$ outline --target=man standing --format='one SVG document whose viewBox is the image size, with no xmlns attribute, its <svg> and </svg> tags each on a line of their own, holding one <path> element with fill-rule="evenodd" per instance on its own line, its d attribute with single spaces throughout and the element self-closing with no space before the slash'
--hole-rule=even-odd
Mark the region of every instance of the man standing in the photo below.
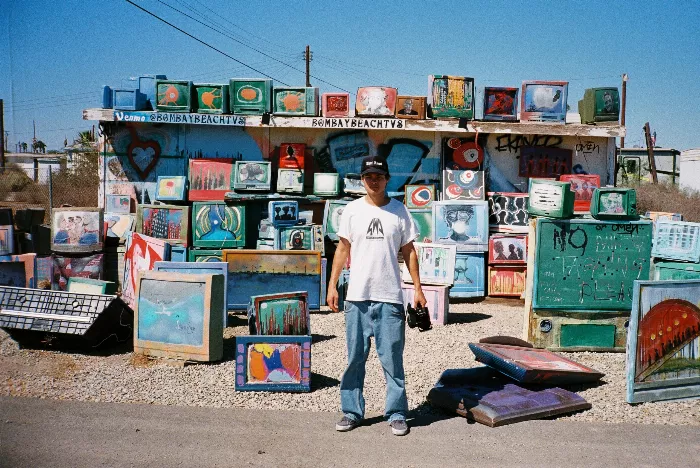
<svg viewBox="0 0 700 468">
<path fill-rule="evenodd" d="M 376 156 L 363 158 L 361 176 L 367 195 L 348 204 L 343 211 L 338 232 L 339 244 L 335 254 L 329 286 L 327 301 L 333 311 L 338 312 L 338 292 L 336 287 L 342 268 L 350 253 L 352 264 L 345 306 L 346 337 L 348 350 L 348 365 L 340 383 L 341 406 L 344 416 L 335 426 L 338 431 L 349 431 L 358 426 L 364 417 L 365 402 L 362 394 L 365 374 L 365 366 L 373 335 L 378 356 L 383 367 L 387 386 L 385 412 L 394 435 L 406 435 L 409 431 L 405 418 L 408 408 L 404 379 L 403 354 L 405 339 L 405 315 L 403 306 L 398 256 L 399 248 L 408 267 L 415 289 L 414 302 L 423 306 L 427 303 L 420 284 L 417 256 L 413 244 L 418 235 L 414 222 L 403 204 L 387 196 L 386 187 L 390 176 L 386 160 Z"/>
</svg>

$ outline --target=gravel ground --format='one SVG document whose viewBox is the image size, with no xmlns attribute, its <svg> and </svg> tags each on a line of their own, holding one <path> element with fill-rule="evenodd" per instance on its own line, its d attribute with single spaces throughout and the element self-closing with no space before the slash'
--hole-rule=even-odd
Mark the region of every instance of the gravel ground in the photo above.
<svg viewBox="0 0 700 468">
<path fill-rule="evenodd" d="M 0 330 L 0 395 L 110 402 L 133 402 L 168 405 L 270 409 L 287 409 L 329 412 L 339 412 L 339 381 L 346 363 L 343 315 L 326 312 L 312 314 L 312 392 L 304 394 L 234 391 L 234 336 L 247 334 L 245 316 L 235 315 L 230 320 L 230 327 L 225 330 L 224 361 L 217 363 L 176 367 L 132 355 L 129 345 L 95 354 L 68 353 L 52 350 L 22 349 L 4 332 Z M 424 400 L 444 369 L 479 366 L 466 344 L 487 336 L 502 335 L 522 337 L 523 301 L 488 299 L 478 303 L 450 304 L 450 324 L 423 333 L 407 328 L 405 363 L 409 407 L 417 413 L 435 412 Z M 649 403 L 632 406 L 626 403 L 625 357 L 624 353 L 566 353 L 567 357 L 605 373 L 602 384 L 591 388 L 572 388 L 592 404 L 592 410 L 558 418 L 579 421 L 619 423 L 625 422 L 678 425 L 700 425 L 700 400 Z M 368 361 L 365 385 L 366 417 L 382 415 L 384 406 L 384 377 L 373 347 Z"/>
</svg>

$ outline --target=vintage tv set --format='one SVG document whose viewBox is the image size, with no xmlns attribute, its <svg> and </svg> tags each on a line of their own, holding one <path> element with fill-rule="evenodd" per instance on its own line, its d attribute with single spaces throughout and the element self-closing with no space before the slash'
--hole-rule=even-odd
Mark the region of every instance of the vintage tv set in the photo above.
<svg viewBox="0 0 700 468">
<path fill-rule="evenodd" d="M 103 247 L 104 232 L 103 209 L 88 207 L 68 207 L 66 208 L 53 208 L 52 213 L 53 217 L 52 221 L 51 246 L 52 251 L 74 253 L 100 251 Z"/>
<path fill-rule="evenodd" d="M 488 266 L 488 296 L 498 296 L 521 297 L 525 290 L 526 278 L 526 272 L 527 268 L 524 266 L 494 266 Z"/>
<path fill-rule="evenodd" d="M 230 101 L 229 96 L 229 84 L 219 84 L 203 83 L 193 85 L 196 97 L 197 97 L 195 111 L 204 114 L 228 114 Z"/>
<path fill-rule="evenodd" d="M 600 187 L 600 176 L 593 174 L 562 174 L 558 180 L 571 183 L 571 190 L 575 193 L 574 210 L 576 212 L 589 212 L 592 198 L 595 189 Z"/>
<path fill-rule="evenodd" d="M 223 250 L 213 249 L 207 249 L 191 248 L 188 253 L 188 262 L 204 263 L 213 262 L 223 262 Z"/>
<path fill-rule="evenodd" d="M 137 89 L 125 88 L 114 88 L 112 91 L 112 105 L 115 110 L 137 111 L 146 109 L 147 105 L 147 96 Z"/>
<path fill-rule="evenodd" d="M 223 356 L 223 328 L 224 292 L 227 286 L 221 274 L 179 274 L 170 272 L 142 271 L 138 277 L 134 323 L 134 354 L 189 361 L 207 362 L 220 360 Z"/>
<path fill-rule="evenodd" d="M 636 195 L 636 190 L 628 188 L 607 188 L 594 188 L 590 208 L 591 216 L 596 219 L 606 220 L 623 219 L 638 219 Z"/>
<path fill-rule="evenodd" d="M 233 205 L 220 202 L 194 202 L 192 208 L 192 245 L 196 247 L 214 248 L 218 249 L 229 248 L 243 248 L 246 242 L 245 205 Z"/>
<path fill-rule="evenodd" d="M 358 117 L 394 117 L 396 111 L 397 89 L 389 87 L 379 87 L 373 86 L 371 87 L 359 87 L 357 93 L 355 109 L 355 115 Z"/>
<path fill-rule="evenodd" d="M 405 187 L 404 203 L 408 209 L 426 209 L 432 207 L 432 202 L 436 200 L 435 193 L 435 185 L 431 184 L 407 184 Z"/>
<path fill-rule="evenodd" d="M 159 201 L 182 201 L 186 200 L 187 176 L 158 176 L 157 181 L 156 194 L 155 198 Z"/>
<path fill-rule="evenodd" d="M 74 292 L 88 294 L 104 294 L 111 295 L 116 294 L 117 287 L 115 282 L 100 280 L 78 277 L 71 277 L 68 280 L 66 291 L 70 292 Z"/>
<path fill-rule="evenodd" d="M 154 238 L 161 239 L 187 247 L 189 234 L 189 220 L 190 210 L 188 206 L 139 204 L 137 205 L 136 226 L 135 231 Z"/>
<path fill-rule="evenodd" d="M 404 119 L 416 119 L 421 120 L 426 118 L 427 106 L 427 97 L 423 96 L 415 96 L 402 95 L 397 96 L 396 113 L 396 117 Z"/>
<path fill-rule="evenodd" d="M 314 185 L 313 191 L 314 195 L 333 197 L 339 195 L 339 185 L 340 175 L 337 173 L 314 173 Z"/>
<path fill-rule="evenodd" d="M 231 191 L 232 185 L 234 167 L 234 163 L 232 159 L 202 159 L 189 159 L 189 185 L 188 199 L 191 201 L 223 201 L 225 194 Z"/>
<path fill-rule="evenodd" d="M 156 110 L 160 111 L 175 112 L 191 112 L 194 106 L 194 89 L 191 81 L 179 80 L 164 80 L 158 79 L 156 82 Z"/>
<path fill-rule="evenodd" d="M 273 112 L 276 115 L 289 116 L 318 116 L 319 112 L 319 87 L 274 87 L 272 92 L 273 94 Z"/>
<path fill-rule="evenodd" d="M 295 225 L 293 226 L 281 226 L 277 229 L 278 235 L 274 246 L 276 250 L 314 250 L 316 245 L 315 240 L 314 226 L 310 225 Z"/>
<path fill-rule="evenodd" d="M 475 116 L 474 103 L 474 79 L 469 77 L 454 76 L 448 75 L 428 75 L 428 117 L 439 118 L 462 118 L 473 119 Z"/>
<path fill-rule="evenodd" d="M 488 248 L 489 216 L 488 211 L 488 205 L 487 201 L 465 200 L 445 200 L 434 202 L 432 206 L 433 216 L 433 242 L 444 244 L 456 245 L 458 251 L 481 251 L 486 252 Z"/>
<path fill-rule="evenodd" d="M 163 80 L 167 79 L 167 75 L 157 74 L 152 75 L 141 75 L 137 78 L 139 90 L 145 95 L 147 100 L 146 109 L 149 110 L 156 110 L 156 80 Z"/>
<path fill-rule="evenodd" d="M 105 212 L 116 214 L 127 214 L 131 212 L 131 198 L 129 195 L 113 194 L 105 194 Z"/>
<path fill-rule="evenodd" d="M 235 191 L 270 191 L 271 187 L 271 162 L 259 161 L 254 162 L 248 161 L 236 161 L 234 166 L 232 186 Z"/>
<path fill-rule="evenodd" d="M 300 169 L 304 169 L 305 165 L 305 159 L 306 145 L 301 143 L 284 143 L 280 145 L 279 152 L 279 161 L 278 168 Z"/>
<path fill-rule="evenodd" d="M 35 288 L 37 284 L 36 275 L 36 253 L 27 253 L 18 255 L 9 255 L 0 257 L 0 284 L 6 286 L 30 288 Z"/>
<path fill-rule="evenodd" d="M 575 193 L 570 190 L 571 186 L 571 182 L 560 182 L 551 180 L 539 179 L 531 179 L 528 197 L 528 205 L 527 210 L 530 215 L 557 218 L 567 218 L 573 216 Z"/>
<path fill-rule="evenodd" d="M 323 228 L 325 233 L 328 238 L 334 241 L 338 241 L 339 240 L 337 232 L 340 227 L 340 218 L 345 207 L 349 202 L 349 200 L 328 200 L 325 207 Z"/>
<path fill-rule="evenodd" d="M 523 81 L 521 95 L 521 104 L 520 121 L 525 122 L 541 122 L 566 124 L 568 82 L 564 81 Z"/>
<path fill-rule="evenodd" d="M 454 282 L 456 251 L 455 245 L 448 245 L 436 243 L 426 243 L 414 242 L 419 264 L 419 275 L 421 284 L 451 286 Z M 413 280 L 405 263 L 402 267 L 402 280 L 406 283 L 412 284 Z"/>
<path fill-rule="evenodd" d="M 304 174 L 303 169 L 293 168 L 279 168 L 277 171 L 277 182 L 276 187 L 278 193 L 290 193 L 303 194 L 304 188 Z"/>
<path fill-rule="evenodd" d="M 310 335 L 310 316 L 308 304 L 308 293 L 303 291 L 251 296 L 247 312 L 250 335 Z"/>
<path fill-rule="evenodd" d="M 350 111 L 350 97 L 349 93 L 323 93 L 321 96 L 322 117 L 349 117 Z"/>
<path fill-rule="evenodd" d="M 483 110 L 483 120 L 488 121 L 518 121 L 518 88 L 508 87 L 484 87 Z"/>
<path fill-rule="evenodd" d="M 662 220 L 658 220 L 656 224 L 653 243 L 652 256 L 671 260 L 686 261 L 696 263 L 700 263 L 700 223 Z"/>
<path fill-rule="evenodd" d="M 265 336 L 256 335 L 252 336 L 236 336 L 236 360 L 235 391 L 300 392 L 308 392 L 312 389 L 310 385 L 311 375 L 311 335 L 295 335 Z"/>
<path fill-rule="evenodd" d="M 232 78 L 229 83 L 230 101 L 230 109 L 234 114 L 247 115 L 259 115 L 272 112 L 272 92 L 273 80 L 267 79 Z"/>
<path fill-rule="evenodd" d="M 359 195 L 364 195 L 367 193 L 361 178 L 360 174 L 351 173 L 347 173 L 343 179 L 343 192 L 346 194 L 358 196 Z"/>
<path fill-rule="evenodd" d="M 267 221 L 272 224 L 272 226 L 292 225 L 297 224 L 299 217 L 299 212 L 298 201 L 292 200 L 275 200 L 268 202 L 268 216 Z M 275 238 L 273 236 L 269 238 Z"/>
<path fill-rule="evenodd" d="M 525 264 L 527 261 L 527 235 L 512 235 L 492 234 L 489 239 L 489 257 L 488 259 L 490 264 Z"/>
<path fill-rule="evenodd" d="M 578 101 L 578 109 L 582 124 L 588 124 L 604 122 L 616 122 L 619 120 L 620 108 L 620 98 L 618 88 L 614 87 L 602 87 L 585 89 L 583 99 Z"/>
</svg>

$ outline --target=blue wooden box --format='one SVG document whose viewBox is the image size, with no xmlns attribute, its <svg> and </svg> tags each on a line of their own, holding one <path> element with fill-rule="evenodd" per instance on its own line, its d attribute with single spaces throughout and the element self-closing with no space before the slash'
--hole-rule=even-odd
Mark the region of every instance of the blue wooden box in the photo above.
<svg viewBox="0 0 700 468">
<path fill-rule="evenodd" d="M 657 220 L 653 248 L 651 252 L 652 256 L 672 260 L 687 261 L 696 263 L 700 263 L 700 223 L 696 223 L 664 220 Z"/>
<path fill-rule="evenodd" d="M 133 111 L 144 110 L 146 109 L 147 97 L 137 89 L 130 89 L 116 88 L 112 90 L 112 105 L 115 110 L 122 110 Z"/>
<path fill-rule="evenodd" d="M 310 391 L 311 369 L 311 336 L 236 336 L 236 368 L 235 391 L 306 392 Z"/>
<path fill-rule="evenodd" d="M 113 108 L 113 103 L 112 99 L 113 92 L 110 86 L 106 85 L 102 87 L 102 96 L 101 107 L 104 109 L 109 109 Z"/>
<path fill-rule="evenodd" d="M 454 282 L 449 292 L 449 297 L 454 298 L 481 297 L 485 296 L 485 268 L 486 263 L 485 258 L 486 253 L 476 252 L 456 252 Z"/>
<path fill-rule="evenodd" d="M 171 255 L 170 260 L 173 262 L 187 262 L 188 254 L 188 248 L 181 245 L 171 243 Z"/>
</svg>

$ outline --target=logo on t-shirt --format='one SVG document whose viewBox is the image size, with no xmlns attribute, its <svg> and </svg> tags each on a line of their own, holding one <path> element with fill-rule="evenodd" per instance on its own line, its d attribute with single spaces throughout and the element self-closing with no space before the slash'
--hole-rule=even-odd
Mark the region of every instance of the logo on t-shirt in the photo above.
<svg viewBox="0 0 700 468">
<path fill-rule="evenodd" d="M 366 235 L 366 239 L 384 239 L 384 233 L 382 224 L 379 218 L 373 218 L 368 227 Z"/>
</svg>

